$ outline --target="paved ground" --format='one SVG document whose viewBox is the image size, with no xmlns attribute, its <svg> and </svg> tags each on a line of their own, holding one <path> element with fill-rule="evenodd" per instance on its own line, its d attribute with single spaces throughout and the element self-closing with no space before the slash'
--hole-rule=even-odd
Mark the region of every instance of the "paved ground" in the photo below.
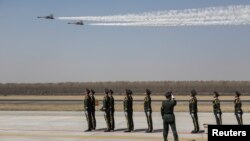
<svg viewBox="0 0 250 141">
<path fill-rule="evenodd" d="M 102 111 L 96 113 L 97 121 L 97 130 L 93 132 L 83 132 L 86 128 L 86 121 L 83 112 L 69 112 L 27 111 L 0 111 L 0 137 L 1 141 L 69 141 L 115 141 L 143 141 L 147 140 L 162 141 L 162 120 L 159 113 L 153 113 L 154 133 L 149 133 L 147 134 L 143 132 L 146 128 L 146 121 L 144 113 L 134 113 L 135 132 L 131 133 L 123 133 L 126 127 L 126 124 L 124 115 L 122 112 L 118 112 L 115 114 L 116 122 L 116 132 L 104 133 L 105 127 L 105 123 Z M 207 134 L 203 133 L 195 134 L 189 134 L 193 127 L 190 117 L 188 113 L 176 113 L 177 124 L 177 128 L 179 135 L 180 141 L 184 140 L 197 141 L 207 141 Z M 199 113 L 199 119 L 201 127 L 203 130 L 202 124 L 207 123 L 214 124 L 215 122 L 213 115 L 210 113 Z M 237 124 L 233 113 L 223 113 L 223 124 Z M 244 120 L 245 124 L 250 124 L 250 114 L 245 112 L 244 116 Z M 172 133 L 169 133 L 169 139 L 172 140 L 173 138 Z"/>
</svg>

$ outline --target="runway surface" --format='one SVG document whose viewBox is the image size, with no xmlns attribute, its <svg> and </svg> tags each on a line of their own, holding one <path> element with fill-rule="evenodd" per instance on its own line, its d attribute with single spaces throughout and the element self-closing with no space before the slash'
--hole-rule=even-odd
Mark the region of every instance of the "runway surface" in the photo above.
<svg viewBox="0 0 250 141">
<path fill-rule="evenodd" d="M 55 111 L 57 112 L 49 111 L 0 111 L 0 137 L 1 141 L 69 141 L 124 141 L 141 141 L 150 140 L 159 141 L 163 140 L 162 137 L 162 121 L 160 113 L 153 113 L 154 133 L 146 133 L 144 132 L 147 127 L 146 122 L 145 116 L 143 112 L 135 112 L 134 115 L 135 131 L 131 133 L 123 133 L 126 127 L 126 123 L 125 118 L 123 112 L 115 112 L 116 128 L 115 132 L 104 133 L 104 131 L 106 126 L 102 111 L 96 113 L 97 125 L 97 130 L 92 132 L 83 132 L 87 127 L 87 123 L 83 112 L 73 112 Z M 176 122 L 180 140 L 205 141 L 207 140 L 207 133 L 191 134 L 189 132 L 193 129 L 192 120 L 188 113 L 177 112 L 176 115 Z M 215 120 L 212 113 L 199 113 L 199 120 L 202 131 L 204 129 L 202 125 L 203 123 L 214 124 Z M 223 124 L 237 124 L 233 113 L 223 113 Z M 243 117 L 245 124 L 250 124 L 250 113 L 245 113 Z M 173 140 L 173 136 L 170 130 L 169 137 L 169 141 Z"/>
</svg>

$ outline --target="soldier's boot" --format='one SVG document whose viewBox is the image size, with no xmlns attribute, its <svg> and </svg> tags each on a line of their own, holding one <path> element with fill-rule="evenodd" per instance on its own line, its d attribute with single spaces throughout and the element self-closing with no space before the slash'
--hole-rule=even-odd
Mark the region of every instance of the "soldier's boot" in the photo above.
<svg viewBox="0 0 250 141">
<path fill-rule="evenodd" d="M 151 125 L 147 125 L 149 126 L 147 130 L 144 132 L 148 133 L 150 133 L 154 130 L 153 129 Z"/>
<path fill-rule="evenodd" d="M 110 132 L 110 129 L 107 129 L 103 132 Z"/>
<path fill-rule="evenodd" d="M 198 124 L 196 131 L 197 134 L 200 130 L 199 127 L 199 126 Z"/>
<path fill-rule="evenodd" d="M 92 129 L 88 129 L 83 132 L 90 132 L 91 130 Z"/>
<path fill-rule="evenodd" d="M 178 135 L 176 131 L 173 132 L 174 140 L 174 141 L 178 141 Z"/>
<path fill-rule="evenodd" d="M 93 124 L 93 128 L 91 129 L 95 130 L 96 128 L 96 120 L 94 118 Z"/>
<path fill-rule="evenodd" d="M 150 117 L 150 118 L 149 131 L 152 132 L 153 132 L 153 126 L 152 117 Z"/>
<path fill-rule="evenodd" d="M 240 121 L 239 125 L 243 125 L 242 113 L 241 115 L 240 113 L 239 117 Z"/>
<path fill-rule="evenodd" d="M 90 114 L 86 114 L 86 117 L 88 125 L 88 129 L 83 132 L 90 132 L 92 128 L 92 124 L 91 119 L 92 121 Z"/>
<path fill-rule="evenodd" d="M 164 141 L 168 141 L 167 137 L 168 136 L 164 135 L 163 136 Z"/>
<path fill-rule="evenodd" d="M 150 127 L 149 132 L 153 132 L 153 129 L 151 128 Z"/>
<path fill-rule="evenodd" d="M 130 132 L 132 131 L 128 129 L 123 132 Z"/>
<path fill-rule="evenodd" d="M 199 125 L 197 123 L 196 121 L 195 128 L 191 133 L 198 133 L 199 131 Z"/>
<path fill-rule="evenodd" d="M 112 113 L 111 118 L 111 130 L 114 131 L 115 125 L 114 117 Z"/>
<path fill-rule="evenodd" d="M 196 130 L 192 130 L 191 133 L 196 133 Z"/>
</svg>

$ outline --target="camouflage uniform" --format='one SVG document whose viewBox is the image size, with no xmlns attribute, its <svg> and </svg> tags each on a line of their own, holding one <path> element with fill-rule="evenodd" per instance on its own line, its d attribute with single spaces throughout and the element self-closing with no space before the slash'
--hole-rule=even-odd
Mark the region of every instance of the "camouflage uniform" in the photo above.
<svg viewBox="0 0 250 141">
<path fill-rule="evenodd" d="M 167 138 L 168 136 L 169 126 L 169 124 L 171 128 L 173 133 L 174 139 L 176 141 L 178 141 L 178 134 L 177 134 L 175 121 L 174 108 L 175 107 L 177 103 L 175 99 L 172 98 L 172 99 L 168 97 L 171 97 L 171 92 L 166 93 L 165 95 L 168 99 L 163 101 L 162 104 L 161 110 L 161 114 L 163 121 L 163 126 L 164 130 L 163 131 L 163 135 L 164 141 L 165 141 L 169 140 Z"/>
<path fill-rule="evenodd" d="M 129 105 L 131 113 L 131 118 L 130 116 L 131 120 L 131 124 L 132 128 L 131 126 L 131 131 L 134 131 L 134 127 L 133 116 L 133 102 L 132 91 L 130 90 L 129 98 L 129 102 L 130 106 Z"/>
<path fill-rule="evenodd" d="M 91 112 L 92 110 L 92 106 L 91 99 L 89 95 L 89 90 L 88 89 L 86 90 L 87 94 L 84 99 L 84 110 L 88 125 L 88 129 L 85 131 L 91 131 L 93 129 L 92 120 Z"/>
<path fill-rule="evenodd" d="M 112 97 L 113 92 L 114 91 L 110 90 L 110 97 L 109 95 L 110 99 L 110 114 L 111 126 L 111 130 L 114 130 L 115 128 L 115 123 L 114 114 L 115 110 L 114 105 L 114 100 L 113 95 Z"/>
<path fill-rule="evenodd" d="M 191 99 L 189 101 L 189 108 L 190 114 L 192 118 L 194 126 L 194 130 L 190 133 L 195 133 L 199 132 L 199 128 L 198 117 L 197 112 L 198 114 L 197 100 L 196 96 L 194 95 L 196 95 L 196 91 L 194 90 L 192 90 L 191 93 Z"/>
<path fill-rule="evenodd" d="M 95 112 L 95 97 L 94 96 L 95 92 L 92 88 L 91 91 L 92 95 L 90 96 L 91 100 L 91 104 L 92 106 L 91 111 L 91 115 L 93 128 L 95 131 L 96 127 L 96 123 Z"/>
<path fill-rule="evenodd" d="M 222 117 L 221 119 L 222 112 L 220 106 L 220 100 L 218 98 L 219 95 L 218 92 L 214 92 L 215 94 L 215 99 L 213 101 L 213 110 L 215 117 L 217 125 L 222 125 Z"/>
<path fill-rule="evenodd" d="M 109 91 L 105 90 L 106 96 L 104 96 L 103 101 L 103 108 L 102 106 L 101 110 L 104 111 L 104 117 L 106 122 L 107 128 L 105 131 L 105 132 L 109 132 L 111 130 L 110 115 L 110 97 L 108 96 L 108 92 Z"/>
<path fill-rule="evenodd" d="M 151 96 L 150 98 L 151 91 L 148 89 L 146 89 L 146 93 L 147 95 L 144 99 L 144 111 L 147 119 L 148 129 L 148 130 L 145 131 L 147 132 L 152 132 L 153 130 L 152 114 L 151 100 Z"/>
<path fill-rule="evenodd" d="M 239 97 L 240 97 L 240 93 L 236 91 L 236 99 L 234 101 L 235 114 L 238 124 L 239 125 L 243 125 L 242 114 L 243 116 L 243 111 L 241 107 L 242 107 L 242 105 L 241 101 Z"/>
<path fill-rule="evenodd" d="M 133 127 L 132 122 L 132 109 L 130 99 L 131 101 L 131 99 L 129 95 L 130 92 L 127 88 L 126 90 L 126 95 L 123 102 L 124 106 L 124 111 L 127 122 L 127 130 L 124 132 L 131 132 L 133 128 L 132 125 Z"/>
</svg>

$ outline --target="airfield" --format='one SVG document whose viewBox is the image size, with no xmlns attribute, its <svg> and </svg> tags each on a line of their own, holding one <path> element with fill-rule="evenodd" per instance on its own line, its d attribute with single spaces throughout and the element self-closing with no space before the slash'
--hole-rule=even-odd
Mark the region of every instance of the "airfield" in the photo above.
<svg viewBox="0 0 250 141">
<path fill-rule="evenodd" d="M 122 132 L 126 129 L 126 121 L 123 112 L 115 112 L 116 127 L 116 131 L 107 133 L 103 132 L 106 126 L 105 121 L 103 116 L 103 112 L 96 112 L 97 125 L 97 129 L 92 132 L 83 132 L 87 127 L 86 119 L 83 112 L 79 111 L 0 111 L 0 135 L 1 141 L 48 141 L 113 141 L 141 141 L 150 140 L 159 141 L 163 140 L 162 135 L 162 120 L 159 112 L 154 112 L 153 115 L 154 133 L 144 133 L 147 127 L 146 120 L 145 116 L 143 112 L 135 112 L 134 115 L 135 131 L 130 133 L 126 133 Z M 186 112 L 176 112 L 176 119 L 177 129 L 179 136 L 179 141 L 207 141 L 207 135 L 205 132 L 196 134 L 190 134 L 190 132 L 193 128 L 193 127 L 190 115 Z M 202 123 L 215 124 L 213 113 L 199 113 L 199 121 L 201 130 L 205 130 Z M 223 124 L 236 124 L 235 117 L 233 113 L 223 113 L 222 117 L 223 121 Z M 244 124 L 250 124 L 250 114 L 248 113 L 243 114 Z M 169 137 L 169 141 L 173 140 L 173 136 L 170 129 Z"/>
</svg>

